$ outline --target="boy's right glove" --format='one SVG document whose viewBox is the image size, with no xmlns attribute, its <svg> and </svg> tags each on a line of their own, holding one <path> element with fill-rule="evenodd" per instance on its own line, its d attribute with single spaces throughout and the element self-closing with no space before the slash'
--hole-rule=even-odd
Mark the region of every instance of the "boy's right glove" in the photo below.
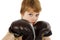
<svg viewBox="0 0 60 40">
<path fill-rule="evenodd" d="M 23 36 L 23 40 L 25 38 L 27 40 L 33 39 L 33 32 L 31 26 L 28 21 L 21 19 L 22 20 L 15 21 L 12 23 L 9 29 L 9 32 L 14 34 L 15 37 L 18 37 Z"/>
</svg>

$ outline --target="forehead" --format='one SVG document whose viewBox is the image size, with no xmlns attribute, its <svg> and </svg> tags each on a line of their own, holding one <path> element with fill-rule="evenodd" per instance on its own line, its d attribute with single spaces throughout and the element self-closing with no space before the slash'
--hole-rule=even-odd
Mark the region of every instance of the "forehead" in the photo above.
<svg viewBox="0 0 60 40">
<path fill-rule="evenodd" d="M 28 8 L 27 12 L 34 14 L 39 14 L 39 12 L 35 12 L 33 8 Z"/>
</svg>

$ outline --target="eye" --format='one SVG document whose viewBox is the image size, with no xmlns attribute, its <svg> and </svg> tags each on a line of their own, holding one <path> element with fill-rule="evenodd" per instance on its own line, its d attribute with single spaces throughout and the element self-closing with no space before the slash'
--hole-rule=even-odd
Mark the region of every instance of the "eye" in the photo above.
<svg viewBox="0 0 60 40">
<path fill-rule="evenodd" d="M 36 17 L 40 16 L 38 15 L 40 14 L 36 14 Z"/>
<path fill-rule="evenodd" d="M 29 16 L 33 16 L 34 15 L 30 13 Z"/>
</svg>

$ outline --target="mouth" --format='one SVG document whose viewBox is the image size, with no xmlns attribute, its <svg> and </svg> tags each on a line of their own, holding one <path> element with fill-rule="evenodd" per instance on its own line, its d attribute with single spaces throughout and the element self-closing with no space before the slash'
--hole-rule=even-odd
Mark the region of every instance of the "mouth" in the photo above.
<svg viewBox="0 0 60 40">
<path fill-rule="evenodd" d="M 31 22 L 33 24 L 36 22 Z"/>
</svg>

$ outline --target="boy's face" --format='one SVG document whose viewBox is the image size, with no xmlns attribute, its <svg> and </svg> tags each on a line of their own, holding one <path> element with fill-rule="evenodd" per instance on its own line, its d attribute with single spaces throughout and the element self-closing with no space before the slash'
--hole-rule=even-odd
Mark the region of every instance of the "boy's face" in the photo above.
<svg viewBox="0 0 60 40">
<path fill-rule="evenodd" d="M 37 21 L 39 14 L 39 13 L 34 12 L 32 9 L 28 11 L 27 11 L 23 14 L 22 18 L 29 21 L 29 22 L 33 24 Z"/>
</svg>

